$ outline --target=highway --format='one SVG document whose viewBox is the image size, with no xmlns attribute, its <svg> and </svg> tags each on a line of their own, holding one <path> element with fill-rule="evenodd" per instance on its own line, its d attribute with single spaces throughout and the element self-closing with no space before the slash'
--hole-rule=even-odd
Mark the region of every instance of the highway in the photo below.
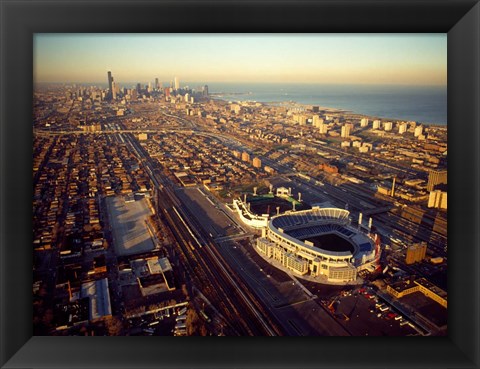
<svg viewBox="0 0 480 369">
<path fill-rule="evenodd" d="M 402 238 L 411 242 L 415 242 L 424 241 L 429 243 L 429 248 L 434 250 L 440 256 L 446 256 L 447 238 L 441 234 L 424 225 L 413 222 L 389 211 L 383 213 L 372 215 L 373 224 L 381 229 L 396 230 Z M 340 186 L 336 186 L 325 183 L 320 188 L 309 181 L 296 177 L 292 179 L 298 186 L 318 195 L 319 196 L 324 195 L 334 199 L 345 207 L 348 203 L 348 208 L 354 215 L 373 207 L 385 206 L 387 203 L 381 200 L 372 198 L 372 194 L 366 191 L 362 194 L 360 187 L 346 183 Z"/>
<path fill-rule="evenodd" d="M 380 225 L 383 224 L 391 229 L 396 229 L 402 233 L 403 233 L 404 237 L 413 241 L 424 241 L 429 243 L 441 254 L 445 254 L 444 248 L 447 246 L 447 237 L 440 233 L 433 230 L 433 220 L 431 225 L 419 224 L 399 215 L 396 214 L 391 211 L 386 211 L 382 213 L 371 215 L 375 222 L 375 223 Z M 380 206 L 384 206 L 386 202 L 385 201 L 373 199 L 374 193 L 369 191 L 360 186 L 348 183 L 343 184 L 340 188 L 345 188 L 349 199 L 357 197 L 362 199 L 363 202 L 372 202 L 372 205 Z M 331 188 L 339 188 L 328 185 L 326 185 L 329 191 L 335 191 Z M 359 211 L 365 211 L 365 209 L 358 207 Z M 350 194 L 354 194 L 357 196 L 350 196 Z M 395 207 L 392 205 L 391 210 Z M 359 205 L 363 205 L 361 201 Z"/>
<path fill-rule="evenodd" d="M 426 173 L 409 167 L 403 167 L 389 161 L 380 158 L 370 159 L 366 155 L 356 154 L 351 152 L 347 152 L 341 149 L 338 149 L 331 146 L 321 145 L 310 142 L 309 144 L 314 147 L 323 151 L 329 151 L 334 154 L 341 155 L 343 158 L 350 157 L 354 158 L 360 161 L 365 161 L 370 163 L 375 167 L 383 166 L 385 168 L 396 171 L 398 174 L 402 173 L 416 178 L 425 177 Z"/>
</svg>

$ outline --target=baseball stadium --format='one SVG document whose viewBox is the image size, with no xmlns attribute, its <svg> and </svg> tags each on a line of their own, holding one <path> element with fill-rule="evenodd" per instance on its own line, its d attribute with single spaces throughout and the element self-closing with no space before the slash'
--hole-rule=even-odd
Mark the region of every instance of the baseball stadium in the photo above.
<svg viewBox="0 0 480 369">
<path fill-rule="evenodd" d="M 299 276 L 320 282 L 335 283 L 347 283 L 356 281 L 358 272 L 364 269 L 374 269 L 380 256 L 380 247 L 378 238 L 373 238 L 350 225 L 349 211 L 337 208 L 326 208 L 314 207 L 307 210 L 291 211 L 271 217 L 262 230 L 262 237 L 257 239 L 256 250 L 265 258 L 275 262 L 271 263 L 280 268 L 293 272 Z"/>
</svg>

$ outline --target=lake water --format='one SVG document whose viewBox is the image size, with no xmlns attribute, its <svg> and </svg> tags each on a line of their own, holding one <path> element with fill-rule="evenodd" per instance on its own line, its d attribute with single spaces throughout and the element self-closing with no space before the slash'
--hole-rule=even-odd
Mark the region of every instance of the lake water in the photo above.
<svg viewBox="0 0 480 369">
<path fill-rule="evenodd" d="M 288 101 L 292 101 L 302 104 L 341 109 L 374 117 L 414 121 L 423 123 L 447 125 L 447 86 L 410 86 L 368 85 L 331 85 L 309 84 L 272 84 L 212 83 L 208 86 L 210 94 L 223 93 L 219 98 L 230 101 L 252 101 L 276 103 Z"/>
</svg>

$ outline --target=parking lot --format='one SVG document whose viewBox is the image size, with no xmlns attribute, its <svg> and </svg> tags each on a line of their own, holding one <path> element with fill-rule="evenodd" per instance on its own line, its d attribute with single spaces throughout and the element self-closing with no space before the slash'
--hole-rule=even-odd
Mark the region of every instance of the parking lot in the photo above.
<svg viewBox="0 0 480 369">
<path fill-rule="evenodd" d="M 378 297 L 372 289 L 357 288 L 342 293 L 337 297 L 328 299 L 325 304 L 333 316 L 354 336 L 397 336 L 418 335 L 417 331 L 411 326 L 406 318 Z"/>
<path fill-rule="evenodd" d="M 215 204 L 208 196 L 196 188 L 183 188 L 176 191 L 177 195 L 188 209 L 191 214 L 196 218 L 198 222 L 204 229 L 208 233 L 214 238 L 234 235 L 240 232 L 233 222 L 220 207 Z"/>
<path fill-rule="evenodd" d="M 127 323 L 131 335 L 152 336 L 152 335 L 161 336 L 172 336 L 176 322 L 177 315 L 175 309 L 171 308 L 154 314 L 146 315 L 142 317 L 129 319 Z"/>
<path fill-rule="evenodd" d="M 145 198 L 142 198 L 132 202 L 125 202 L 124 197 L 108 197 L 106 200 L 110 223 L 112 229 L 114 245 L 117 256 L 122 256 L 143 253 L 153 250 L 155 246 L 148 229 L 146 219 L 151 213 Z"/>
</svg>

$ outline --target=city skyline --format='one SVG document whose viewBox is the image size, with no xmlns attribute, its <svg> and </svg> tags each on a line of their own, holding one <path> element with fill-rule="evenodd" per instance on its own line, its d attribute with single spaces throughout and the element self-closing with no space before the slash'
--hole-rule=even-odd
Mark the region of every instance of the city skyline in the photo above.
<svg viewBox="0 0 480 369">
<path fill-rule="evenodd" d="M 448 177 L 446 36 L 430 35 L 41 35 L 35 36 L 33 118 L 33 335 L 72 336 L 440 336 L 448 335 Z M 50 78 L 60 83 L 36 83 Z"/>
<path fill-rule="evenodd" d="M 235 34 L 213 35 L 209 34 L 193 35 L 163 34 L 136 35 L 120 34 L 35 34 L 34 39 L 34 82 L 105 83 L 105 73 L 114 69 L 117 83 L 129 83 L 135 81 L 152 81 L 155 77 L 162 81 L 171 81 L 176 76 L 183 82 L 231 82 L 288 83 L 433 85 L 446 86 L 447 68 L 447 34 L 331 34 L 287 35 L 258 34 L 254 35 Z"/>
</svg>

